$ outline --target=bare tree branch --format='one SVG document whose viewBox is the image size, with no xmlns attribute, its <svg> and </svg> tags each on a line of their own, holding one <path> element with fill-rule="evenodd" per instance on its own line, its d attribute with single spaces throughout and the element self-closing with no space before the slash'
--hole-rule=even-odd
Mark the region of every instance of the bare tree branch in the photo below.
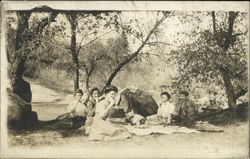
<svg viewBox="0 0 250 159">
<path fill-rule="evenodd" d="M 151 36 L 162 22 L 169 16 L 171 12 L 164 12 L 164 14 L 162 18 L 158 21 L 157 21 L 152 29 L 149 33 L 146 38 L 143 42 L 141 46 L 131 55 L 128 57 L 116 67 L 116 68 L 111 74 L 109 78 L 104 87 L 109 86 L 114 78 L 121 69 L 124 66 L 132 60 L 137 56 L 138 56 L 138 55 L 146 44 L 148 40 L 149 40 Z"/>
<path fill-rule="evenodd" d="M 146 52 L 144 53 L 145 52 L 141 52 L 140 55 L 144 55 L 143 54 L 150 56 L 153 56 L 160 57 L 160 55 Z"/>
<path fill-rule="evenodd" d="M 137 20 L 136 19 L 136 23 L 141 33 L 142 33 L 142 30 Z M 139 37 L 140 41 L 143 42 L 143 37 Z"/>
<path fill-rule="evenodd" d="M 111 30 L 97 37 L 85 44 L 79 47 L 77 51 L 77 54 L 79 54 L 80 50 L 89 44 L 95 41 L 96 40 L 97 40 L 103 36 L 115 30 Z"/>
<path fill-rule="evenodd" d="M 90 35 L 94 34 L 96 32 L 91 32 L 83 36 L 79 44 L 79 48 L 80 48 L 84 39 L 85 38 Z"/>
<path fill-rule="evenodd" d="M 164 42 L 157 41 L 155 42 L 148 42 L 145 44 L 150 45 L 155 45 L 159 44 L 172 46 L 174 45 Z"/>
<path fill-rule="evenodd" d="M 152 62 L 147 58 L 143 56 L 141 54 L 139 55 L 138 56 L 146 60 L 150 65 L 150 66 L 154 66 Z"/>
</svg>

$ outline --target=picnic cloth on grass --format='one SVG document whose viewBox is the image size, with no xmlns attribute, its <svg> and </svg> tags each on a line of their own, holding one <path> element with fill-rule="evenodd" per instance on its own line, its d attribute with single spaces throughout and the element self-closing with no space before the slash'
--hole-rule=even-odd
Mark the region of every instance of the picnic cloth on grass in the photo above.
<svg viewBox="0 0 250 159">
<path fill-rule="evenodd" d="M 132 126 L 130 125 L 126 125 L 128 126 L 125 126 L 129 132 L 134 134 L 137 135 L 141 136 L 148 135 L 155 133 L 165 134 L 180 133 L 201 133 L 198 131 L 193 129 L 185 128 L 187 127 L 171 126 L 167 126 L 159 125 L 155 126 L 145 127 L 142 126 L 141 128 Z"/>
</svg>

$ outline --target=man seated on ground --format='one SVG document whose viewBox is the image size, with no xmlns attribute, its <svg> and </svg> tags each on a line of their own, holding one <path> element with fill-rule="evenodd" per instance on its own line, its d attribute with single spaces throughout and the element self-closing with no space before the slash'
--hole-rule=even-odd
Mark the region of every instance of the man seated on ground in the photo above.
<svg viewBox="0 0 250 159">
<path fill-rule="evenodd" d="M 77 89 L 75 93 L 75 100 L 71 103 L 69 105 L 67 109 L 67 113 L 64 114 L 57 117 L 57 120 L 61 120 L 70 118 L 71 120 L 72 118 L 72 128 L 80 128 L 83 124 L 84 126 L 85 120 L 86 122 L 86 117 L 88 113 L 87 107 L 84 105 L 84 101 L 86 101 L 82 98 L 83 96 L 83 91 L 81 89 Z"/>
<path fill-rule="evenodd" d="M 162 92 L 161 95 L 161 100 L 162 100 L 157 111 L 157 113 L 156 115 L 152 115 L 147 117 L 146 120 L 145 124 L 154 125 L 163 124 L 167 124 L 171 123 L 172 115 L 174 112 L 175 108 L 174 104 L 170 103 L 169 101 L 171 97 L 169 93 L 167 92 Z"/>
<path fill-rule="evenodd" d="M 177 103 L 176 104 L 175 115 L 176 113 L 175 119 L 180 122 L 181 125 L 184 126 L 188 127 L 190 128 L 194 126 L 195 122 L 195 116 L 197 113 L 197 108 L 196 104 L 189 99 L 189 93 L 186 91 L 181 91 L 179 94 L 179 98 Z"/>
</svg>

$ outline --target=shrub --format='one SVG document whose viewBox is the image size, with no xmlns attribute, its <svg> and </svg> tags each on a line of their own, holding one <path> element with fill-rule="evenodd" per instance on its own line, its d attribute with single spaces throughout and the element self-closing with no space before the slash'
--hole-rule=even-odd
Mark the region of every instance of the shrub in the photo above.
<svg viewBox="0 0 250 159">
<path fill-rule="evenodd" d="M 64 70 L 56 69 L 52 67 L 46 66 L 48 67 L 37 69 L 37 70 L 35 74 L 36 80 L 40 82 L 42 84 L 49 88 L 53 89 L 60 92 L 71 93 L 73 92 L 73 86 L 72 75 L 71 75 Z"/>
</svg>

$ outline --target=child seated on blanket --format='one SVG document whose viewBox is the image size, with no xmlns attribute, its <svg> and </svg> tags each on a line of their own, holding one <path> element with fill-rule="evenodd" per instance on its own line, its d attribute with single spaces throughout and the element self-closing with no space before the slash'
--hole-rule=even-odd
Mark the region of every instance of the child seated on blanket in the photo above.
<svg viewBox="0 0 250 159">
<path fill-rule="evenodd" d="M 171 121 L 172 114 L 174 114 L 175 108 L 174 104 L 170 103 L 169 101 L 171 97 L 169 93 L 167 92 L 162 92 L 161 95 L 161 100 L 162 100 L 157 111 L 157 114 L 149 116 L 146 119 L 146 124 L 150 124 L 156 125 L 160 124 L 165 123 L 169 124 Z"/>
</svg>

